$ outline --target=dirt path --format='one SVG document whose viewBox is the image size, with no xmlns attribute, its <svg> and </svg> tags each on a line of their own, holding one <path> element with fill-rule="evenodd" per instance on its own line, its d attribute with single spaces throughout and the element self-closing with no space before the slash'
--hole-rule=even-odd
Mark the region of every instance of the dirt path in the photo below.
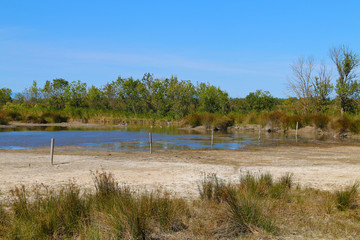
<svg viewBox="0 0 360 240">
<path fill-rule="evenodd" d="M 228 180 L 237 181 L 241 172 L 251 171 L 271 172 L 276 178 L 288 172 L 294 173 L 294 180 L 302 185 L 317 188 L 335 190 L 351 183 L 360 178 L 360 146 L 308 147 L 291 146 L 293 147 L 281 147 L 263 148 L 255 150 L 231 151 L 220 150 L 208 151 L 158 151 L 151 155 L 146 152 L 102 153 L 90 152 L 83 152 L 76 149 L 61 148 L 57 150 L 54 158 L 56 165 L 50 166 L 48 149 L 25 151 L 0 151 L 0 191 L 4 193 L 19 184 L 32 185 L 42 183 L 57 187 L 73 181 L 89 189 L 93 188 L 91 171 L 103 170 L 112 172 L 117 180 L 140 188 L 151 188 L 160 186 L 182 196 L 197 196 L 197 184 L 201 177 L 203 172 L 210 173 L 216 173 L 220 177 Z"/>
</svg>

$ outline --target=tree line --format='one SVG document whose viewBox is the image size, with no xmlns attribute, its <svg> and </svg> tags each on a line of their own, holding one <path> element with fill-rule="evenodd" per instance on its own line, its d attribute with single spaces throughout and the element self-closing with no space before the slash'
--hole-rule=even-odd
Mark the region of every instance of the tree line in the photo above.
<svg viewBox="0 0 360 240">
<path fill-rule="evenodd" d="M 227 92 L 208 83 L 200 83 L 194 84 L 188 80 L 179 80 L 175 75 L 168 78 L 156 78 L 148 72 L 140 79 L 118 77 L 115 81 L 110 82 L 101 87 L 89 86 L 84 82 L 78 81 L 69 82 L 61 78 L 46 81 L 43 86 L 39 86 L 37 82 L 33 81 L 32 85 L 13 97 L 11 89 L 5 88 L 0 88 L 0 107 L 8 103 L 34 107 L 38 106 L 52 109 L 77 108 L 107 109 L 121 112 L 135 116 L 164 117 L 175 119 L 181 119 L 190 113 L 198 112 L 227 114 L 231 112 L 246 113 L 252 111 L 260 112 L 278 110 L 298 114 L 325 113 L 332 109 L 338 108 L 341 115 L 345 112 L 356 112 L 358 107 L 358 99 L 360 91 L 360 85 L 357 80 L 357 70 L 359 66 L 359 56 L 346 46 L 330 48 L 330 57 L 337 71 L 336 84 L 332 84 L 333 76 L 325 64 L 316 65 L 312 58 L 301 58 L 295 63 L 291 65 L 292 75 L 288 80 L 290 97 L 286 99 L 275 98 L 267 91 L 259 90 L 250 93 L 244 98 L 230 98 Z M 335 89 L 336 98 L 330 98 Z"/>
<path fill-rule="evenodd" d="M 312 58 L 310 57 L 306 59 L 301 58 L 295 63 L 291 65 L 292 77 L 288 79 L 288 85 L 290 92 L 296 96 L 302 108 L 304 113 L 319 112 L 326 112 L 331 104 L 330 97 L 334 89 L 336 93 L 336 102 L 340 107 L 341 116 L 343 116 L 344 112 L 356 112 L 358 105 L 357 99 L 358 101 L 360 90 L 360 86 L 357 80 L 357 70 L 359 66 L 360 60 L 359 56 L 347 46 L 332 47 L 329 52 L 329 56 L 335 67 L 337 73 L 335 87 L 332 83 L 332 75 L 325 64 L 323 63 L 317 66 Z"/>
</svg>

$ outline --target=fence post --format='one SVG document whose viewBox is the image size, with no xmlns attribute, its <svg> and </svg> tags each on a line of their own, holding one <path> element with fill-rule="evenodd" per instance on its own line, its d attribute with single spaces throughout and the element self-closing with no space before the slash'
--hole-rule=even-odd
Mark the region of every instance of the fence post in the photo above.
<svg viewBox="0 0 360 240">
<path fill-rule="evenodd" d="M 51 138 L 51 144 L 50 155 L 51 165 L 53 165 L 53 159 L 54 149 L 54 145 L 55 139 L 53 138 Z"/>
<path fill-rule="evenodd" d="M 152 154 L 152 134 L 153 133 L 149 132 L 149 140 L 150 150 L 150 154 Z"/>
<path fill-rule="evenodd" d="M 261 125 L 259 125 L 259 134 L 258 139 L 260 142 L 261 134 Z"/>
<path fill-rule="evenodd" d="M 214 142 L 214 129 L 212 129 L 211 136 L 211 150 L 213 148 Z"/>
<path fill-rule="evenodd" d="M 298 121 L 296 124 L 296 140 L 297 142 L 298 129 Z"/>
</svg>

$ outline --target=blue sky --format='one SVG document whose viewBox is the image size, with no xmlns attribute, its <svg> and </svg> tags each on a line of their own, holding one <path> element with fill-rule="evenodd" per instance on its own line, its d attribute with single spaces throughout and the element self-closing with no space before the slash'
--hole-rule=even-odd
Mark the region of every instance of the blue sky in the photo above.
<svg viewBox="0 0 360 240">
<path fill-rule="evenodd" d="M 288 96 L 286 85 L 287 79 L 291 74 L 289 65 L 300 57 L 312 56 L 318 61 L 323 60 L 331 66 L 328 55 L 329 47 L 346 44 L 360 55 L 360 1 L 260 1 L 135 1 L 66 1 L 38 1 L 2 0 L 0 4 L 0 88 L 7 87 L 16 92 L 22 91 L 35 80 L 42 86 L 45 81 L 61 77 L 69 81 L 80 80 L 99 87 L 117 78 L 116 76 L 141 78 L 145 72 L 153 73 L 157 77 L 169 77 L 176 74 L 181 79 L 197 82 L 208 82 L 227 91 L 231 97 L 244 97 L 250 92 L 261 89 L 270 91 L 273 96 L 280 97 Z"/>
</svg>

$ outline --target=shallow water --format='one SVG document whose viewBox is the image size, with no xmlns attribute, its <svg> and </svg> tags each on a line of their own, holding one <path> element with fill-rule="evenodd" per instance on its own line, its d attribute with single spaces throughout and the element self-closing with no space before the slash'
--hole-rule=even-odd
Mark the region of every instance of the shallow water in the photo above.
<svg viewBox="0 0 360 240">
<path fill-rule="evenodd" d="M 182 129 L 175 127 L 158 127 L 154 128 L 138 127 L 130 127 L 125 129 L 113 128 L 103 128 L 99 129 L 93 128 L 76 128 L 54 127 L 34 127 L 30 128 L 18 127 L 19 128 L 5 129 L 0 130 L 0 150 L 13 150 L 30 149 L 38 147 L 45 147 L 50 145 L 50 139 L 55 137 L 55 146 L 77 146 L 82 147 L 86 150 L 111 151 L 149 150 L 149 132 L 152 131 L 153 145 L 153 149 L 217 149 L 232 150 L 241 149 L 248 146 L 292 145 L 298 142 L 315 142 L 326 141 L 326 139 L 312 139 L 298 138 L 296 141 L 295 136 L 287 136 L 279 134 L 274 134 L 262 133 L 259 139 L 258 133 L 238 133 L 214 132 L 214 144 L 211 148 L 211 132 L 201 133 Z"/>
</svg>

